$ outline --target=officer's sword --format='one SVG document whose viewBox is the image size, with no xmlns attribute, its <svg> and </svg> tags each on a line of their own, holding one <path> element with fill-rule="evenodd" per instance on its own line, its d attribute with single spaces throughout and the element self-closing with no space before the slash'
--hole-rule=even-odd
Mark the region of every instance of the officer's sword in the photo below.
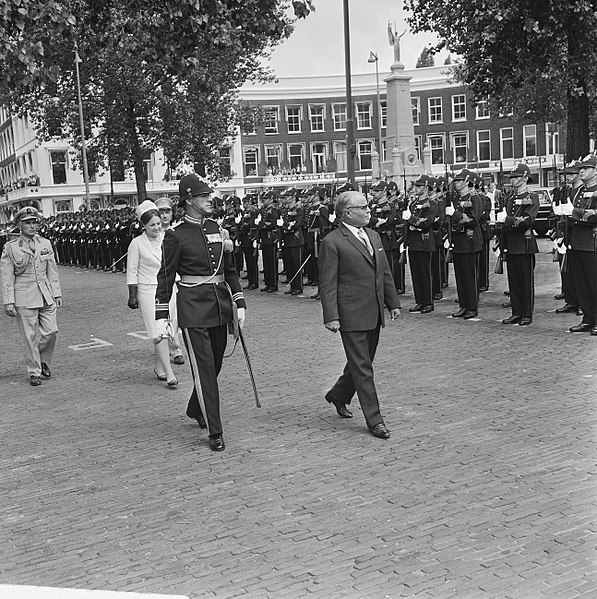
<svg viewBox="0 0 597 599">
<path fill-rule="evenodd" d="M 311 257 L 312 253 L 311 255 L 310 253 L 300 266 L 299 268 L 293 277 L 288 281 L 287 286 L 290 286 L 291 284 L 297 276 L 298 276 L 300 272 L 301 274 L 304 267 L 308 261 Z"/>
<path fill-rule="evenodd" d="M 258 408 L 262 407 L 261 406 L 256 385 L 248 352 L 242 331 L 239 326 L 238 332 L 242 347 L 247 367 L 252 385 L 256 406 Z"/>
</svg>

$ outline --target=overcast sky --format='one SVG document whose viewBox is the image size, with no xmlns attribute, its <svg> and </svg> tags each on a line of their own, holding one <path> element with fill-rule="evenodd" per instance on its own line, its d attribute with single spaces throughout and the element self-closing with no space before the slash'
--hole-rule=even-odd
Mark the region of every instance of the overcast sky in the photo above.
<svg viewBox="0 0 597 599">
<path fill-rule="evenodd" d="M 275 49 L 272 58 L 271 64 L 277 76 L 295 76 L 340 74 L 344 73 L 343 0 L 314 0 L 316 11 L 304 20 L 297 21 L 294 32 L 289 39 Z M 393 60 L 393 51 L 388 41 L 387 30 L 388 20 L 396 23 L 395 29 L 400 35 L 406 28 L 405 15 L 401 8 L 402 0 L 349 0 L 350 33 L 351 41 L 351 66 L 353 75 L 374 71 L 374 65 L 366 63 L 371 50 L 379 55 L 379 72 L 388 71 Z M 401 59 L 407 70 L 415 67 L 416 61 L 425 46 L 435 42 L 435 36 L 430 34 L 413 34 L 408 31 L 401 39 Z M 435 65 L 442 65 L 447 55 L 445 52 L 435 57 Z"/>
</svg>

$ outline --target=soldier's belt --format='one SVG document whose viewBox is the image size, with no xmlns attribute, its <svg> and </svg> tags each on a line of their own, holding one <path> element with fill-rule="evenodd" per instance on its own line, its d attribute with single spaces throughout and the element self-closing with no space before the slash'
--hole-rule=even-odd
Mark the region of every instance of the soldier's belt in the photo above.
<svg viewBox="0 0 597 599">
<path fill-rule="evenodd" d="M 183 285 L 193 286 L 205 284 L 216 284 L 225 282 L 224 274 L 219 274 L 217 275 L 196 276 L 190 275 L 183 275 L 179 283 Z"/>
</svg>

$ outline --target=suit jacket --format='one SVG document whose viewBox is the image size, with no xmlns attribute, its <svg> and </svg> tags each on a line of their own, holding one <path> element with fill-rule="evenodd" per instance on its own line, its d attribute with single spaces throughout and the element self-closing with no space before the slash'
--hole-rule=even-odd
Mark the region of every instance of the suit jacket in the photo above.
<svg viewBox="0 0 597 599">
<path fill-rule="evenodd" d="M 18 307 L 31 308 L 40 308 L 44 306 L 53 304 L 56 297 L 62 296 L 53 249 L 49 240 L 35 234 L 33 238 L 34 249 L 30 249 L 28 240 L 21 236 L 7 243 L 4 248 L 0 260 L 0 272 L 2 283 L 2 295 L 4 304 L 14 304 Z"/>
<path fill-rule="evenodd" d="M 390 269 L 379 234 L 364 227 L 374 251 L 374 257 L 370 256 L 368 249 L 362 242 L 358 240 L 346 226 L 341 225 L 330 233 L 321 242 L 319 261 L 319 283 L 324 323 L 334 320 L 340 320 L 341 331 L 359 331 L 376 329 L 378 323 L 385 324 L 384 313 L 384 305 L 389 309 L 399 308 L 400 304 Z"/>
</svg>

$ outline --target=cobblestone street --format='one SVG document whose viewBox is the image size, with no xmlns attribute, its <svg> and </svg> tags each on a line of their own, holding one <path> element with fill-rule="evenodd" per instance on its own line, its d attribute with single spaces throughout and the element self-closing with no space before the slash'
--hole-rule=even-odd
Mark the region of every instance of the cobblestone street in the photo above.
<svg viewBox="0 0 597 599">
<path fill-rule="evenodd" d="M 414 303 L 409 282 L 401 319 L 384 328 L 375 364 L 382 411 L 393 436 L 386 441 L 371 437 L 355 400 L 353 420 L 340 419 L 323 397 L 345 364 L 340 338 L 323 328 L 320 303 L 308 297 L 316 291 L 308 286 L 303 297 L 246 292 L 248 307 L 245 334 L 263 407 L 256 409 L 240 345 L 225 362 L 221 376 L 226 452 L 211 453 L 205 432 L 183 414 L 192 384 L 188 365 L 174 367 L 181 384 L 172 390 L 153 376 L 150 342 L 143 338 L 141 313 L 128 309 L 124 275 L 60 267 L 65 306 L 58 313 L 60 333 L 50 379 L 35 389 L 28 384 L 16 322 L 2 315 L 0 394 L 2 399 L 0 497 L 0 583 L 179 594 L 195 598 L 484 598 L 597 597 L 597 337 L 566 332 L 580 317 L 554 314 L 560 278 L 543 239 L 536 272 L 535 318 L 531 327 L 505 326 L 498 322 L 511 312 L 501 307 L 507 275 L 491 275 L 489 292 L 482 294 L 478 320 L 451 319 L 456 291 L 452 271 L 449 287 L 430 315 L 407 313 Z"/>
</svg>

